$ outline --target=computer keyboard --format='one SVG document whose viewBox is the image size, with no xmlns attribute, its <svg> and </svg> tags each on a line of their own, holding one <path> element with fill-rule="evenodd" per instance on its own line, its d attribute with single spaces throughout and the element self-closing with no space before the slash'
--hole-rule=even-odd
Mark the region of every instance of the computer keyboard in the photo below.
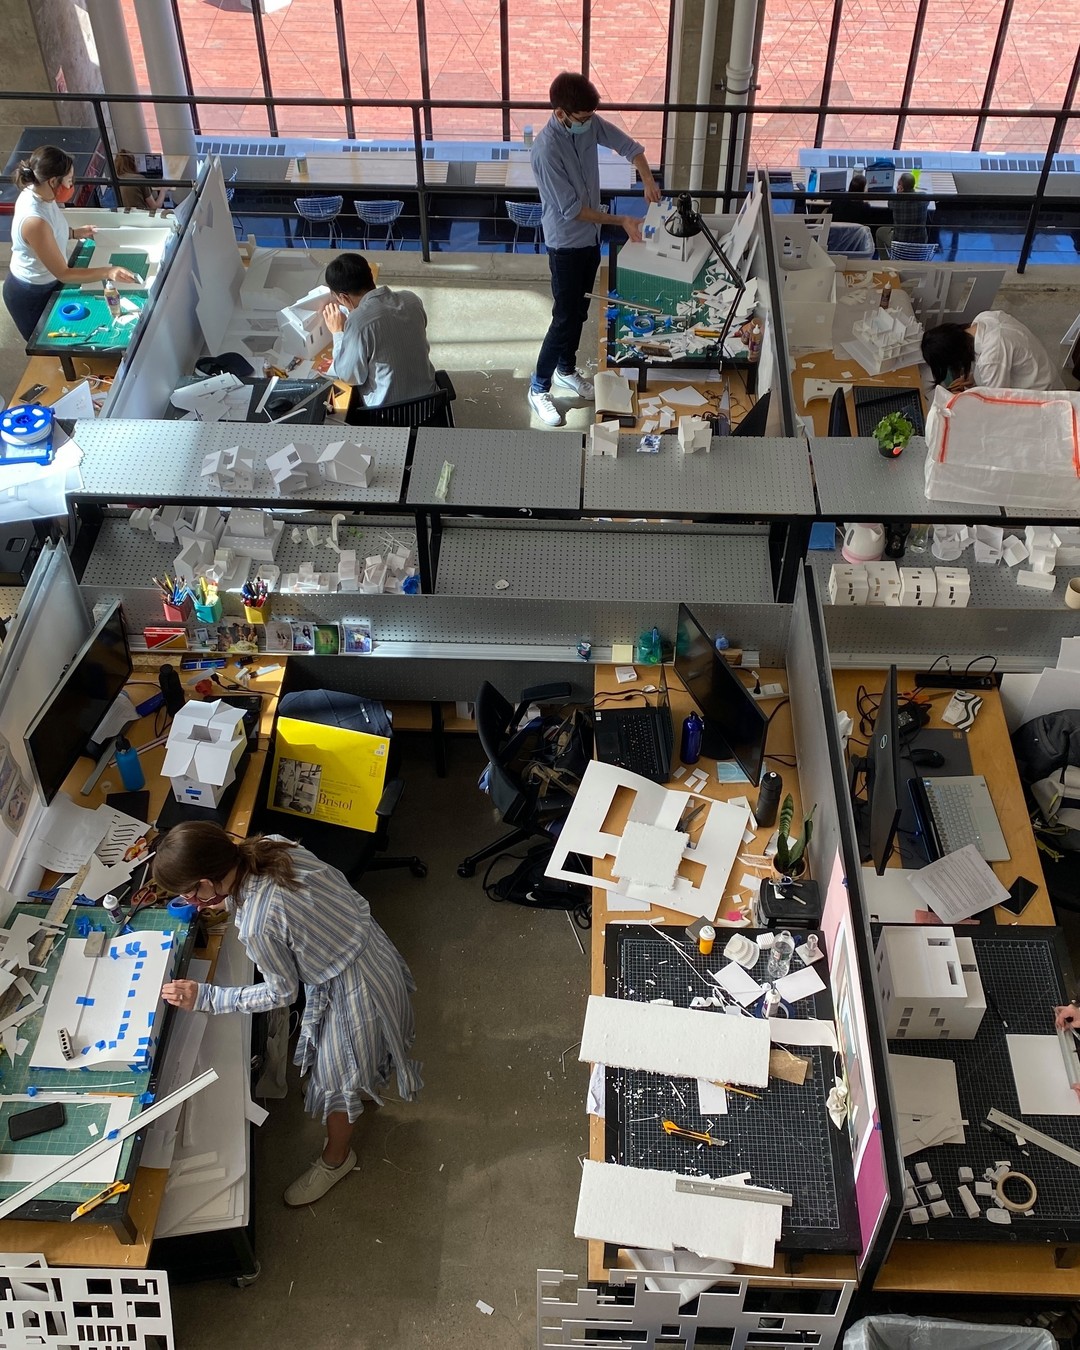
<svg viewBox="0 0 1080 1350">
<path fill-rule="evenodd" d="M 665 766 L 660 765 L 659 749 L 656 742 L 655 719 L 648 715 L 640 719 L 627 717 L 620 722 L 619 729 L 620 756 L 623 762 L 641 767 L 637 772 L 658 771 Z"/>
<path fill-rule="evenodd" d="M 927 795 L 942 848 L 944 853 L 953 852 L 969 844 L 977 844 L 981 837 L 981 832 L 974 813 L 971 789 L 966 784 L 947 783 L 928 786 Z"/>
</svg>

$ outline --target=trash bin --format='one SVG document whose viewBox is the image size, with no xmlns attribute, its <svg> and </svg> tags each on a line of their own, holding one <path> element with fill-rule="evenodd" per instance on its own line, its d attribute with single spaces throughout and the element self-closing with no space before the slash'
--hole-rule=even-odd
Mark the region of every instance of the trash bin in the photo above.
<svg viewBox="0 0 1080 1350">
<path fill-rule="evenodd" d="M 1057 1350 L 1057 1343 L 1047 1330 L 1030 1328 L 980 1324 L 898 1315 L 880 1315 L 862 1319 L 849 1328 L 844 1337 L 842 1350 Z"/>
</svg>

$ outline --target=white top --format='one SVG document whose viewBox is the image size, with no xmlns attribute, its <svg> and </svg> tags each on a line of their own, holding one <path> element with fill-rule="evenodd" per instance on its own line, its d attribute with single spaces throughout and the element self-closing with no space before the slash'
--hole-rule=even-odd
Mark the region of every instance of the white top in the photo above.
<svg viewBox="0 0 1080 1350">
<path fill-rule="evenodd" d="M 1052 363 L 1043 345 L 1025 325 L 1009 314 L 1001 311 L 986 311 L 976 316 L 972 326 L 974 330 L 975 357 L 972 374 L 977 387 L 1036 390 L 1048 390 L 1061 386 Z"/>
<path fill-rule="evenodd" d="M 10 273 L 19 280 L 34 285 L 53 283 L 56 279 L 40 260 L 37 255 L 23 240 L 22 230 L 25 220 L 36 217 L 44 220 L 52 230 L 61 253 L 66 262 L 69 228 L 62 209 L 56 202 L 43 200 L 29 187 L 19 193 L 15 203 L 12 219 Z"/>
</svg>

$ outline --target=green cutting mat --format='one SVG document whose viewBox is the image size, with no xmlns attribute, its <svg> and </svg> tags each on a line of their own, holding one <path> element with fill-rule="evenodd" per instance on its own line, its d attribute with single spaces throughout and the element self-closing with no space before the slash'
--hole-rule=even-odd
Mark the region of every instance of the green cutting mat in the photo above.
<svg viewBox="0 0 1080 1350">
<path fill-rule="evenodd" d="M 77 286 L 65 286 L 57 294 L 48 312 L 47 321 L 41 326 L 38 347 L 53 350 L 76 350 L 88 354 L 126 349 L 137 322 L 134 318 L 121 323 L 114 321 L 102 293 L 84 292 Z M 60 313 L 61 307 L 70 302 L 80 302 L 86 305 L 89 312 L 86 318 L 79 320 L 64 319 Z M 141 308 L 146 302 L 148 293 L 143 287 L 124 291 L 124 298 L 130 300 Z M 53 332 L 65 334 L 63 337 L 48 337 Z"/>
<path fill-rule="evenodd" d="M 145 251 L 118 251 L 111 254 L 109 260 L 109 265 L 123 267 L 145 280 L 147 276 L 150 255 Z"/>
<path fill-rule="evenodd" d="M 137 1096 L 149 1090 L 151 1072 L 107 1072 L 81 1069 L 63 1070 L 30 1069 L 30 1062 L 44 1015 L 44 1008 L 17 1028 L 18 1036 L 27 1042 L 27 1049 L 11 1064 L 6 1053 L 0 1061 L 0 1092 L 5 1096 L 25 1095 L 30 1085 L 44 1093 L 72 1093 L 64 1126 L 16 1143 L 10 1140 L 6 1121 L 11 1114 L 32 1109 L 33 1101 L 0 1102 L 0 1172 L 3 1154 L 41 1154 L 59 1158 L 73 1155 L 96 1141 L 87 1128 L 93 1123 L 103 1132 L 108 1108 L 97 1104 L 78 1105 L 78 1093 Z M 146 910 L 137 915 L 130 927 L 135 931 L 175 932 L 174 962 L 181 961 L 190 927 L 163 910 Z M 52 1186 L 38 1198 L 53 1201 L 81 1203 L 99 1193 L 104 1184 L 81 1184 L 67 1182 Z M 33 985 L 53 986 L 63 953 L 63 942 L 58 940 L 53 946 L 44 974 L 34 976 Z M 99 908 L 74 907 L 67 923 L 67 934 L 74 934 L 79 915 L 87 915 L 95 925 L 101 925 L 103 913 Z M 134 1141 L 131 1137 L 122 1144 L 117 1175 L 122 1175 L 128 1165 Z M 21 1184 L 0 1182 L 0 1198 L 6 1198 L 21 1189 Z M 45 915 L 48 906 L 28 906 L 19 907 L 19 912 Z"/>
</svg>

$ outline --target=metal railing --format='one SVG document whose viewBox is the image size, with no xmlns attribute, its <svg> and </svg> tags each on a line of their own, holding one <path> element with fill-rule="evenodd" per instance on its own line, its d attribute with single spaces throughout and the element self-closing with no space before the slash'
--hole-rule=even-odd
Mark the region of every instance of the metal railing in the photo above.
<svg viewBox="0 0 1080 1350">
<path fill-rule="evenodd" d="M 752 119 L 770 115 L 828 116 L 889 116 L 943 120 L 979 118 L 1052 124 L 1045 149 L 1026 153 L 1042 153 L 1042 167 L 1034 193 L 970 198 L 975 211 L 994 206 L 1026 210 L 1027 218 L 1016 270 L 1023 272 L 1029 261 L 1042 210 L 1076 207 L 1070 199 L 1051 198 L 1047 192 L 1052 166 L 1070 124 L 1080 122 L 1080 109 L 1073 108 L 1080 77 L 1080 54 L 1078 50 L 1062 106 L 1057 110 L 981 106 L 960 108 L 841 105 L 751 104 L 735 107 L 724 104 L 668 103 L 624 103 L 605 105 L 605 113 L 642 112 L 691 115 L 703 111 L 715 119 L 729 154 L 723 168 L 723 186 L 714 193 L 697 191 L 697 195 L 724 212 L 743 197 L 745 177 L 734 160 L 736 147 L 744 135 L 753 161 Z M 187 106 L 195 119 L 199 107 L 264 107 L 269 111 L 286 107 L 408 110 L 414 174 L 398 188 L 417 193 L 421 251 L 425 261 L 430 261 L 428 199 L 443 195 L 494 195 L 491 187 L 444 186 L 425 179 L 425 126 L 432 111 L 536 111 L 536 100 L 412 100 L 261 97 L 10 92 L 0 94 L 0 103 L 82 103 L 92 108 L 104 152 L 106 172 L 99 178 L 78 180 L 112 187 L 118 201 L 120 187 L 145 186 L 147 179 L 118 176 L 106 112 L 110 104 L 148 104 L 156 107 Z M 319 183 L 320 189 L 365 195 L 366 190 L 345 179 L 339 183 Z M 286 189 L 280 181 L 245 179 L 240 188 Z M 189 187 L 189 181 L 164 177 L 153 181 L 160 186 Z M 686 190 L 685 185 L 667 180 L 665 190 L 670 193 Z M 775 196 L 805 200 L 806 193 L 779 194 Z"/>
</svg>

